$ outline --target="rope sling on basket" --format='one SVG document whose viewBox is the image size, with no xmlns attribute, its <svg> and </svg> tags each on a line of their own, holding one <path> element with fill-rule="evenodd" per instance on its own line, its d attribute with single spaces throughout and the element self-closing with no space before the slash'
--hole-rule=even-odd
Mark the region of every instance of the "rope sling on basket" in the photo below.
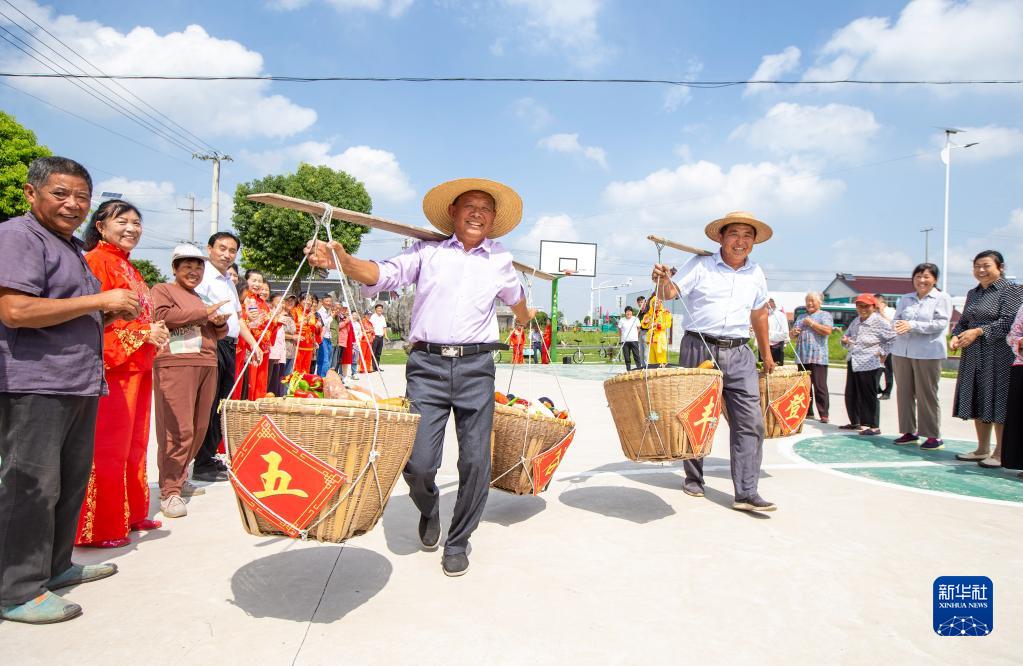
<svg viewBox="0 0 1023 666">
<path fill-rule="evenodd" d="M 491 469 L 491 486 L 515 494 L 539 494 L 547 488 L 574 437 L 576 426 L 571 419 L 545 415 L 543 410 L 522 401 L 521 408 L 496 402 L 491 437 L 492 460 Z M 561 397 L 564 413 L 568 414 L 568 404 L 555 368 L 554 375 Z M 526 370 L 528 395 L 532 398 L 533 363 L 529 363 Z M 532 306 L 532 280 L 527 275 L 527 308 Z M 513 362 L 508 385 L 510 390 L 515 374 L 515 365 Z M 548 344 L 541 333 L 540 338 L 543 349 L 549 354 Z M 531 330 L 540 331 L 535 321 L 531 321 Z M 495 394 L 495 401 L 501 396 Z"/>
<path fill-rule="evenodd" d="M 604 389 L 624 454 L 633 461 L 668 461 L 702 458 L 709 454 L 721 414 L 723 385 L 722 374 L 713 353 L 700 335 L 714 368 L 671 368 L 649 369 L 649 357 L 643 360 L 643 371 L 623 373 L 605 380 Z M 657 243 L 658 263 L 660 263 L 663 245 Z M 661 283 L 658 277 L 654 293 L 659 295 Z M 690 318 L 687 307 L 682 299 L 686 317 Z"/>
<path fill-rule="evenodd" d="M 220 407 L 225 441 L 230 463 L 229 475 L 236 494 L 243 527 L 251 534 L 264 536 L 279 535 L 337 543 L 368 532 L 379 520 L 401 472 L 410 457 L 420 416 L 409 412 L 407 404 L 380 403 L 372 390 L 368 401 L 283 398 L 267 398 L 254 401 L 224 400 Z M 312 240 L 317 242 L 321 225 L 326 228 L 327 242 L 333 241 L 330 226 L 332 207 L 324 202 L 324 214 L 316 220 Z M 353 303 L 339 259 L 332 249 L 346 306 Z M 291 292 L 307 259 L 303 258 L 285 291 Z M 360 326 L 354 328 L 358 345 L 362 332 Z M 253 359 L 251 352 L 239 376 Z M 278 316 L 280 304 L 271 316 Z"/>
</svg>

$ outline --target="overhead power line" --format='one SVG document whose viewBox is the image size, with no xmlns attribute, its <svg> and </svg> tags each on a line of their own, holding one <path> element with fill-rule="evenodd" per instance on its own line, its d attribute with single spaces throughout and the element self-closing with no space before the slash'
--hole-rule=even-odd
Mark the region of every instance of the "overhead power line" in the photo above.
<svg viewBox="0 0 1023 666">
<path fill-rule="evenodd" d="M 213 149 L 210 145 L 141 98 L 118 81 L 111 81 L 112 85 L 100 79 L 99 84 L 119 101 L 123 102 L 139 113 L 186 143 Z M 9 0 L 3 0 L 29 22 L 79 60 L 101 75 L 107 75 L 105 72 L 18 7 Z M 38 36 L 6 15 L 0 12 L 9 21 L 71 66 L 85 74 L 85 69 L 71 61 L 61 50 L 56 49 Z M 112 86 L 115 86 L 154 113 L 149 113 L 136 104 L 119 93 Z"/>
<path fill-rule="evenodd" d="M 787 85 L 796 86 L 819 85 L 925 85 L 946 86 L 969 85 L 1014 85 L 1023 84 L 1023 79 L 956 79 L 878 80 L 856 79 L 796 80 L 749 80 L 694 81 L 661 79 L 627 78 L 555 78 L 533 77 L 433 77 L 329 76 L 250 75 L 161 75 L 139 74 L 76 74 L 68 77 L 82 79 L 139 80 L 196 81 L 262 81 L 303 83 L 326 82 L 486 83 L 570 83 L 593 84 L 650 84 L 709 89 L 748 85 Z M 31 78 L 64 78 L 64 75 L 41 72 L 34 73 L 0 72 L 0 77 Z"/>
<path fill-rule="evenodd" d="M 188 167 L 201 172 L 205 172 L 204 170 L 197 167 L 192 163 L 179 158 L 155 147 L 151 146 L 87 118 L 50 102 L 30 93 L 0 81 L 0 86 L 4 86 L 84 122 L 94 126 L 118 137 L 154 152 L 163 155 L 188 166 Z"/>
</svg>

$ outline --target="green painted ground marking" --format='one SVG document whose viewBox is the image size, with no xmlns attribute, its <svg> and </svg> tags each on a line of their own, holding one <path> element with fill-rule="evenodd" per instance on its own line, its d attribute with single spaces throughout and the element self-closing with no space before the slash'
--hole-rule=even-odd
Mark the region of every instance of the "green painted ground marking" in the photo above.
<svg viewBox="0 0 1023 666">
<path fill-rule="evenodd" d="M 803 439 L 794 445 L 794 453 L 811 462 L 834 467 L 840 472 L 903 486 L 968 496 L 1023 503 L 1023 481 L 1017 478 L 1018 471 L 999 469 L 984 469 L 973 463 L 956 461 L 955 453 L 975 450 L 975 442 L 956 440 L 945 440 L 945 448 L 935 451 L 923 451 L 917 445 L 899 446 L 892 444 L 894 437 L 861 437 L 857 435 L 835 435 Z"/>
</svg>

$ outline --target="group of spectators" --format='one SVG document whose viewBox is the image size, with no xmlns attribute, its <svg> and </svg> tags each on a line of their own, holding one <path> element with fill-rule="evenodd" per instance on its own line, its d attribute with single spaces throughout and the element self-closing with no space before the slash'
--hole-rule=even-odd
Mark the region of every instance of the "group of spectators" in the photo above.
<svg viewBox="0 0 1023 666">
<path fill-rule="evenodd" d="M 1023 403 L 1023 288 L 1005 279 L 1005 260 L 999 251 L 986 250 L 973 259 L 973 275 L 979 284 L 968 292 L 963 311 L 946 341 L 953 310 L 950 296 L 936 288 L 940 270 L 932 263 L 920 263 L 912 272 L 914 291 L 899 298 L 894 309 L 887 307 L 880 295 L 860 294 L 854 299 L 857 315 L 843 333 L 841 344 L 848 350 L 845 400 L 849 423 L 840 427 L 867 436 L 879 435 L 879 400 L 889 396 L 895 383 L 900 436 L 893 441 L 897 445 L 919 444 L 924 451 L 943 448 L 938 387 L 948 348 L 961 354 L 952 410 L 953 416 L 974 422 L 978 445 L 975 451 L 955 455 L 960 460 L 977 462 L 981 467 L 1023 469 L 1023 415 L 1017 407 Z M 796 343 L 796 356 L 802 367 L 811 372 L 813 400 L 820 421 L 828 423 L 829 405 L 827 388 L 828 338 L 835 326 L 831 314 L 821 309 L 822 295 L 812 292 L 806 296 L 806 314 L 797 317 L 790 334 Z"/>
<path fill-rule="evenodd" d="M 190 244 L 177 245 L 171 256 L 172 280 L 149 288 L 129 258 L 144 233 L 140 210 L 119 198 L 102 202 L 86 222 L 92 199 L 92 180 L 84 166 L 64 157 L 47 157 L 32 161 L 24 189 L 31 211 L 0 225 L 0 619 L 45 624 L 74 618 L 82 609 L 52 592 L 57 589 L 104 578 L 117 572 L 114 564 L 78 565 L 71 562 L 73 546 L 116 548 L 131 544 L 131 533 L 161 528 L 161 522 L 150 518 L 146 461 L 151 415 L 155 417 L 160 510 L 166 519 L 187 516 L 186 498 L 205 493 L 194 481 L 227 481 L 227 466 L 216 456 L 223 442 L 217 406 L 221 399 L 283 395 L 282 379 L 293 368 L 303 372 L 336 368 L 351 377 L 352 348 L 364 339 L 363 368 L 377 364 L 387 326 L 380 307 L 353 323 L 346 308 L 334 306 L 330 297 L 272 295 L 260 271 L 248 270 L 241 286 L 235 262 L 241 241 L 229 232 L 214 233 L 204 251 Z M 313 352 L 326 354 L 327 365 L 313 365 Z M 81 240 L 73 235 L 85 223 Z"/>
</svg>

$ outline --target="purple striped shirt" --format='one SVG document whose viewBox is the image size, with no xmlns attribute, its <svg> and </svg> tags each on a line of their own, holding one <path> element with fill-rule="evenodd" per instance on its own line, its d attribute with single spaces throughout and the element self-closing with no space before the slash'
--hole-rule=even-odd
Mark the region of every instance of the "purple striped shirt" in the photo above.
<svg viewBox="0 0 1023 666">
<path fill-rule="evenodd" d="M 362 288 L 363 296 L 372 297 L 382 291 L 391 291 L 414 283 L 416 290 L 411 320 L 410 341 L 449 344 L 468 344 L 500 341 L 496 315 L 495 298 L 510 306 L 522 301 L 525 294 L 512 263 L 512 255 L 497 241 L 486 239 L 478 246 L 467 252 L 457 238 L 453 236 L 443 241 L 420 241 L 392 259 L 376 262 L 380 272 L 378 283 Z"/>
</svg>

